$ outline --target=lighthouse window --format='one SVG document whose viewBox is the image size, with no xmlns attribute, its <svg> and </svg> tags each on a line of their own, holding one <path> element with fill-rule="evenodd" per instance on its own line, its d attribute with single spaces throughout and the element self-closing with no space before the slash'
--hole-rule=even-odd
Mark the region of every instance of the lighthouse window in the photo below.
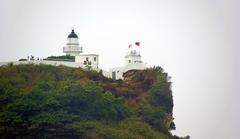
<svg viewBox="0 0 240 139">
<path fill-rule="evenodd" d="M 96 57 L 94 57 L 94 61 L 96 61 Z"/>
</svg>

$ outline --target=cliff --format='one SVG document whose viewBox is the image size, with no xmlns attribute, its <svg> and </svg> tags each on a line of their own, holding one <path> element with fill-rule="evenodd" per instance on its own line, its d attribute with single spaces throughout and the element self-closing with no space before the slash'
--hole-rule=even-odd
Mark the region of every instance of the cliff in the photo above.
<svg viewBox="0 0 240 139">
<path fill-rule="evenodd" d="M 109 78 L 105 78 L 102 74 L 95 71 L 84 70 L 80 68 L 73 68 L 61 66 L 39 65 L 10 65 L 0 67 L 0 138 L 8 139 L 21 138 L 69 138 L 76 139 L 80 138 L 93 139 L 179 139 L 179 137 L 172 135 L 170 131 L 175 129 L 172 112 L 173 104 L 170 79 L 167 73 L 160 67 L 155 67 L 139 71 L 133 70 L 124 74 L 124 80 L 119 80 L 115 81 Z"/>
</svg>

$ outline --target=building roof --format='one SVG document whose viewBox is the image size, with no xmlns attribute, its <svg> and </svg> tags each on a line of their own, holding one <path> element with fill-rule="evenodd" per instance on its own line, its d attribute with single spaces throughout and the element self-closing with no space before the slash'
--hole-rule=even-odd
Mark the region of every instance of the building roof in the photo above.
<svg viewBox="0 0 240 139">
<path fill-rule="evenodd" d="M 68 38 L 78 38 L 78 37 L 75 33 L 73 28 L 72 31 L 68 36 Z"/>
</svg>

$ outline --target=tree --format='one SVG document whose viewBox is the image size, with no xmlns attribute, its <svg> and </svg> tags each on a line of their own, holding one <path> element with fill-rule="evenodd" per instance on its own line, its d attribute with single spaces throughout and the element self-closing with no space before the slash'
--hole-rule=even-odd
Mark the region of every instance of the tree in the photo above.
<svg viewBox="0 0 240 139">
<path fill-rule="evenodd" d="M 165 73 L 161 73 L 163 74 L 158 75 L 156 82 L 155 82 L 150 90 L 150 96 L 148 98 L 150 103 L 155 106 L 158 107 L 160 107 L 168 113 L 172 113 L 173 103 L 172 99 L 171 82 L 168 81 L 169 76 Z"/>
</svg>

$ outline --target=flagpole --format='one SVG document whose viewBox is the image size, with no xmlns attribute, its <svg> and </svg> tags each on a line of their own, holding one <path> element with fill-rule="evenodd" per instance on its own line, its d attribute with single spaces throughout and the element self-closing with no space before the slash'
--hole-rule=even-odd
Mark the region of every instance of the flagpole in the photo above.
<svg viewBox="0 0 240 139">
<path fill-rule="evenodd" d="M 140 54 L 140 46 L 138 46 L 139 48 L 139 56 Z"/>
</svg>

